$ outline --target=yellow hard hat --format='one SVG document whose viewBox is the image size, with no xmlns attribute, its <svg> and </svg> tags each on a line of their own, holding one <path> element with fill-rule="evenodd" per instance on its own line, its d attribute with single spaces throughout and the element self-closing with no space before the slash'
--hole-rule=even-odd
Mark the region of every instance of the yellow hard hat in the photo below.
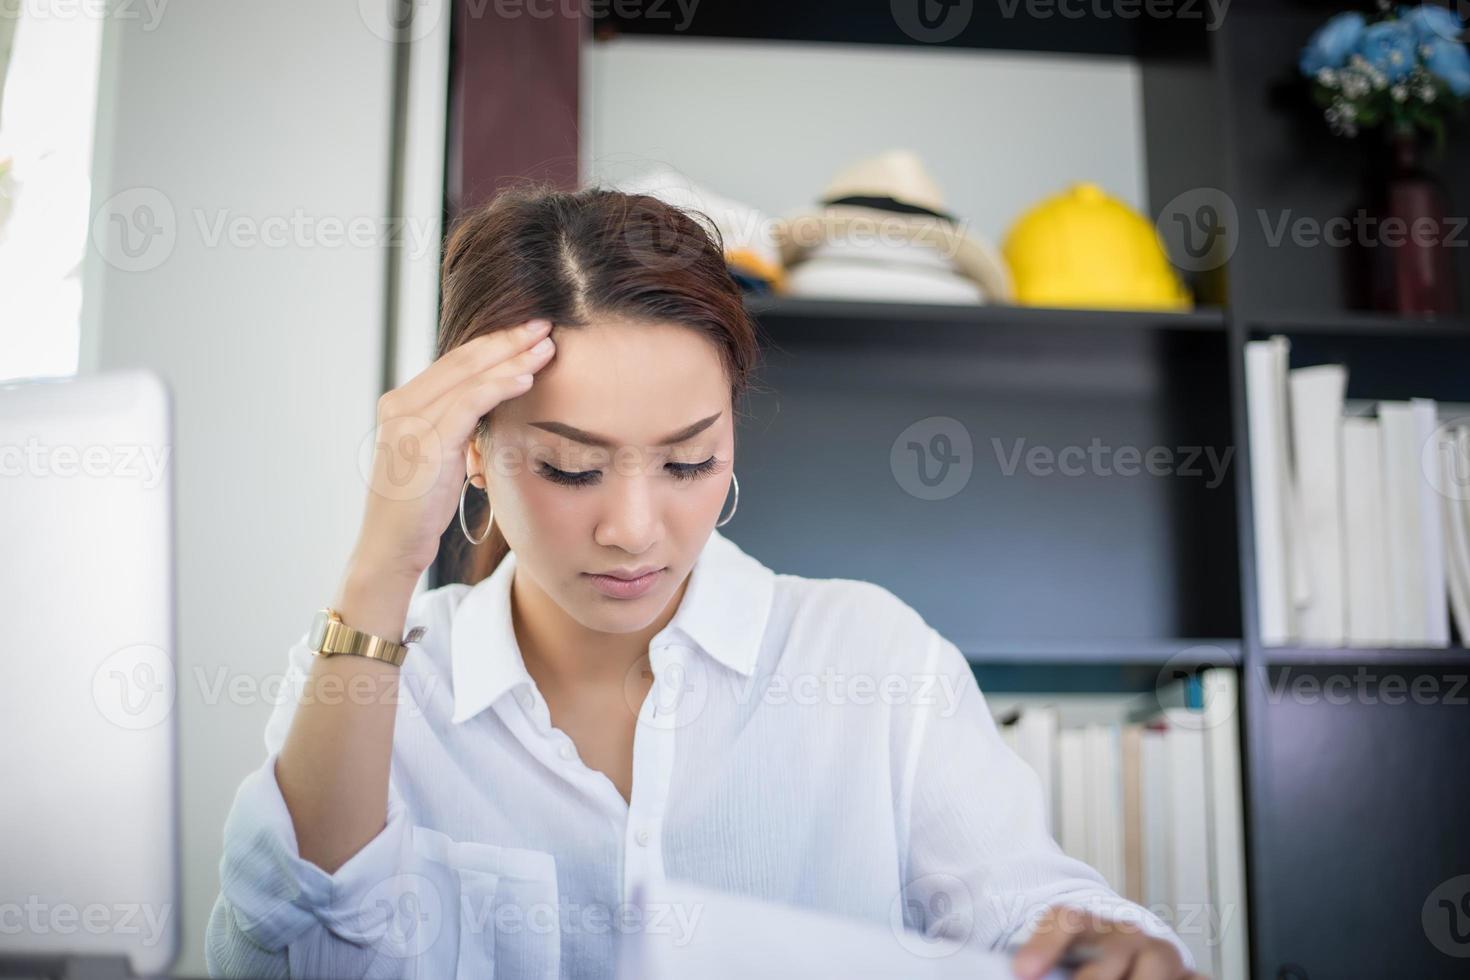
<svg viewBox="0 0 1470 980">
<path fill-rule="evenodd" d="M 1155 227 L 1144 217 L 1091 183 L 1078 183 L 1032 207 L 1013 224 L 1002 245 L 1002 251 L 1014 276 L 1016 302 L 1022 305 L 1041 306 L 1180 310 L 1192 307 L 1191 297 L 1169 262 Z"/>
</svg>

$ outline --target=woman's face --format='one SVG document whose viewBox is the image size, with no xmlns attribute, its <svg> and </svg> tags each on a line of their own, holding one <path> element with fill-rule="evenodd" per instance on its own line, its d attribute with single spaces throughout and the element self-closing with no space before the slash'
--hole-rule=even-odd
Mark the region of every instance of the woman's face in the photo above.
<svg viewBox="0 0 1470 980">
<path fill-rule="evenodd" d="M 601 320 L 584 327 L 552 330 L 557 351 L 527 392 L 494 409 L 487 443 L 467 449 L 468 473 L 484 473 L 495 520 L 516 555 L 518 568 L 584 627 L 605 632 L 634 632 L 647 626 L 665 609 L 694 564 L 724 506 L 733 470 L 734 430 L 729 382 L 714 346 L 695 330 L 674 324 Z M 612 597 L 600 588 L 594 574 L 647 568 L 661 569 L 645 591 L 633 598 Z"/>
</svg>

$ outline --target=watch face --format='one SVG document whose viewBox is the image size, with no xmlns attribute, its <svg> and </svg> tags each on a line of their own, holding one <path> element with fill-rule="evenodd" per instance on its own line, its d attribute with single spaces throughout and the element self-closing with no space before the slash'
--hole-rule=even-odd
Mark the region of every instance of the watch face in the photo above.
<svg viewBox="0 0 1470 980">
<path fill-rule="evenodd" d="M 313 620 L 308 639 L 308 647 L 313 651 L 320 651 L 324 643 L 329 616 L 325 610 L 319 610 Z"/>
</svg>

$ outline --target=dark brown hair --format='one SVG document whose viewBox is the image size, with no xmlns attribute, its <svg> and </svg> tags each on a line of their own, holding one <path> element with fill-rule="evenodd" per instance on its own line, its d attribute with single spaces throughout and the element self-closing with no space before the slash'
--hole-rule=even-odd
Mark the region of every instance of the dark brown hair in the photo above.
<svg viewBox="0 0 1470 980">
<path fill-rule="evenodd" d="M 570 193 L 541 183 L 521 183 L 501 191 L 490 202 L 461 216 L 447 238 L 441 273 L 441 313 L 436 358 L 477 337 L 537 318 L 549 318 L 556 328 L 584 326 L 596 319 L 610 318 L 679 324 L 702 333 L 717 349 L 731 387 L 732 403 L 739 415 L 739 399 L 751 389 L 761 344 L 739 287 L 727 270 L 720 233 L 706 215 L 678 208 L 652 197 L 593 187 Z M 457 561 L 465 581 L 474 584 L 490 574 L 509 550 L 497 523 L 483 542 Z M 481 419 L 472 438 L 482 441 L 489 428 L 489 415 Z M 469 526 L 483 529 L 483 509 Z"/>
</svg>

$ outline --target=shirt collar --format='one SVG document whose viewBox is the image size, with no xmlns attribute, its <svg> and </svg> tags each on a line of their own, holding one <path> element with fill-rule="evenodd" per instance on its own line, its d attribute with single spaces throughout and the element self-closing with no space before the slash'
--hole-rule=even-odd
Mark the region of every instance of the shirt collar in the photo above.
<svg viewBox="0 0 1470 980">
<path fill-rule="evenodd" d="M 718 662 L 748 677 L 756 667 L 774 593 L 774 572 L 713 528 L 691 571 L 687 589 L 673 618 L 651 641 L 650 649 L 671 642 L 689 642 Z M 460 602 L 451 624 L 450 651 L 454 704 L 452 722 L 459 724 L 474 716 L 521 683 L 531 681 L 514 633 L 510 607 L 510 591 L 517 556 L 510 551 L 490 575 L 470 589 Z"/>
</svg>

